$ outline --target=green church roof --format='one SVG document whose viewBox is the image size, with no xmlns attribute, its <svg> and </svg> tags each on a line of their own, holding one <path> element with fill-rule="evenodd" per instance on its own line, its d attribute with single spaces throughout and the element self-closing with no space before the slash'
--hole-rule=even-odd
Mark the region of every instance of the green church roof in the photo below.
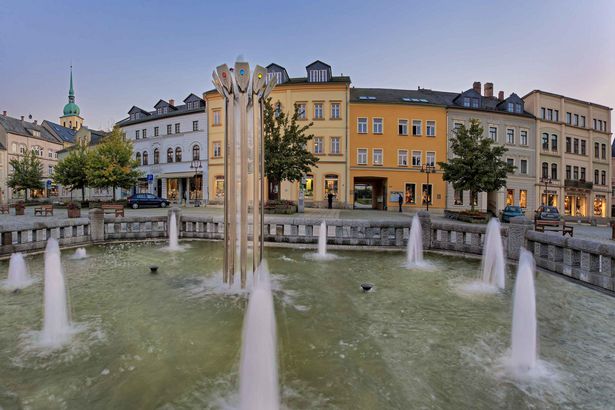
<svg viewBox="0 0 615 410">
<path fill-rule="evenodd" d="M 64 106 L 63 112 L 64 116 L 80 115 L 80 110 L 79 106 L 75 102 L 75 97 L 73 85 L 72 67 L 71 65 L 70 78 L 70 83 L 69 94 L 68 98 L 69 102 Z"/>
</svg>

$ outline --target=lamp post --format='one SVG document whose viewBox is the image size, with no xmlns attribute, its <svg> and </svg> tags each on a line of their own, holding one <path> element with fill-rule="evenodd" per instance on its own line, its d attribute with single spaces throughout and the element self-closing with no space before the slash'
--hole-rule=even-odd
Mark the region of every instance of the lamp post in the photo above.
<svg viewBox="0 0 615 410">
<path fill-rule="evenodd" d="M 550 178 L 542 176 L 544 177 L 541 178 L 541 182 L 545 184 L 545 196 L 544 205 L 549 205 L 548 202 L 548 183 L 549 185 L 552 181 Z"/>
<path fill-rule="evenodd" d="M 202 169 L 202 164 L 201 160 L 193 160 L 191 163 L 190 168 L 195 170 L 195 174 L 194 178 L 195 188 L 196 188 L 197 177 L 199 173 L 199 170 Z M 200 207 L 200 202 L 199 198 L 195 195 L 194 207 Z"/>
<path fill-rule="evenodd" d="M 420 170 L 421 173 L 425 173 L 427 177 L 427 186 L 431 185 L 430 184 L 430 174 L 436 172 L 435 166 L 431 165 L 423 165 Z M 426 199 L 426 211 L 429 211 L 429 205 L 433 191 Z M 426 194 L 426 192 L 423 193 Z"/>
</svg>

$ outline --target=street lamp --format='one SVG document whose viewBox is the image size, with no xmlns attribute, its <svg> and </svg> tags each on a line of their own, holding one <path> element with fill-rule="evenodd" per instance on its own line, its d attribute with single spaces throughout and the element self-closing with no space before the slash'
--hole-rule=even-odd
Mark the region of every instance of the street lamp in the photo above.
<svg viewBox="0 0 615 410">
<path fill-rule="evenodd" d="M 544 176 L 541 178 L 541 182 L 545 184 L 545 201 L 544 205 L 549 205 L 548 202 L 548 185 L 552 182 L 551 178 L 545 177 Z"/>
<path fill-rule="evenodd" d="M 430 186 L 430 174 L 436 172 L 435 166 L 431 165 L 423 165 L 420 170 L 421 173 L 426 173 L 427 179 L 427 186 Z M 429 205 L 431 198 L 432 193 L 433 195 L 433 189 L 431 194 L 427 196 L 426 201 L 426 210 L 429 211 Z M 425 191 L 424 194 L 428 194 Z"/>
<path fill-rule="evenodd" d="M 193 160 L 191 163 L 190 168 L 195 170 L 194 183 L 196 189 L 197 177 L 200 169 L 202 169 L 202 164 L 201 160 Z M 195 194 L 195 200 L 194 204 L 195 208 L 200 206 L 200 202 L 199 198 Z M 198 191 L 198 189 L 195 190 Z"/>
</svg>

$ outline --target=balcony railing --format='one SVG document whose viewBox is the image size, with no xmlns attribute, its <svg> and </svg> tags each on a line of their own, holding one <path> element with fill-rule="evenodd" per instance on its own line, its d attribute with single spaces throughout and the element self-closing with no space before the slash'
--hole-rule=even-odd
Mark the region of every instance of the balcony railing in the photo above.
<svg viewBox="0 0 615 410">
<path fill-rule="evenodd" d="M 593 183 L 588 181 L 582 180 L 576 180 L 566 179 L 564 183 L 565 187 L 569 187 L 582 189 L 586 189 L 591 190 L 593 187 Z"/>
</svg>

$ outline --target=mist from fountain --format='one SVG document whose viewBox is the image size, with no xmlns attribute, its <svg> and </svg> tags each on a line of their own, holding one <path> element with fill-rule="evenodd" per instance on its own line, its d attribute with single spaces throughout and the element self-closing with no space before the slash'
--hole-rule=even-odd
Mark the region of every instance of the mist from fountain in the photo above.
<svg viewBox="0 0 615 410">
<path fill-rule="evenodd" d="M 76 249 L 75 253 L 74 254 L 71 258 L 72 259 L 77 259 L 75 260 L 84 259 L 88 257 L 86 249 L 81 247 L 81 248 Z"/>
<path fill-rule="evenodd" d="M 10 258 L 9 265 L 8 277 L 6 281 L 4 281 L 3 286 L 5 289 L 13 291 L 18 289 L 22 289 L 30 285 L 34 282 L 28 273 L 27 265 L 23 256 L 21 253 L 13 253 Z"/>
<path fill-rule="evenodd" d="M 178 239 L 177 220 L 175 212 L 171 212 L 171 215 L 169 219 L 169 230 L 168 228 L 169 236 L 169 242 L 168 249 L 173 251 L 182 250 L 178 243 Z"/>
<path fill-rule="evenodd" d="M 510 364 L 513 369 L 517 372 L 527 372 L 531 370 L 536 366 L 537 358 L 537 330 L 536 309 L 534 275 L 535 275 L 535 262 L 532 254 L 523 248 L 521 248 L 519 261 L 513 296 L 513 305 L 512 338 Z"/>
<path fill-rule="evenodd" d="M 327 254 L 327 228 L 326 223 L 324 220 L 321 222 L 318 241 L 318 256 L 323 257 L 321 258 L 326 258 Z"/>
<path fill-rule="evenodd" d="M 487 226 L 484 241 L 482 264 L 482 273 L 481 278 L 483 283 L 501 289 L 505 289 L 505 272 L 506 266 L 505 262 L 503 244 L 500 229 L 500 223 L 497 218 L 491 218 Z"/>
<path fill-rule="evenodd" d="M 66 288 L 61 261 L 61 256 L 59 246 L 57 240 L 49 237 L 45 251 L 44 286 L 44 320 L 42 332 L 40 334 L 40 345 L 47 347 L 57 347 L 66 343 L 70 338 L 72 328 L 70 322 Z"/>
<path fill-rule="evenodd" d="M 249 297 L 248 305 L 244 319 L 240 371 L 240 410 L 277 410 L 280 403 L 278 373 L 276 324 L 270 275 L 264 259 L 255 273 L 252 290 Z"/>
<path fill-rule="evenodd" d="M 423 258 L 422 230 L 421 224 L 418 215 L 415 214 L 412 219 L 411 227 L 408 239 L 407 246 L 407 266 L 412 267 L 419 266 L 424 263 Z"/>
</svg>

